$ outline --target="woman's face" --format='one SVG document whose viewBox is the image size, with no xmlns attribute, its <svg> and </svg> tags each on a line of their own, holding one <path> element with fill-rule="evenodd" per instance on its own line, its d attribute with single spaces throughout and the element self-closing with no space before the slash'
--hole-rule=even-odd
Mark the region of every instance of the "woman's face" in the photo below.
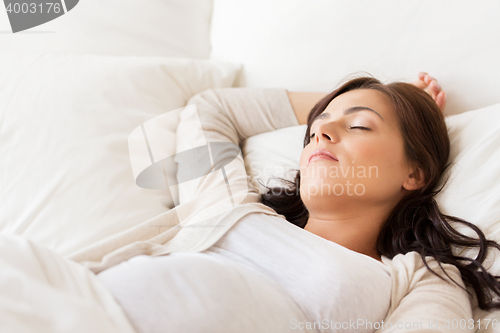
<svg viewBox="0 0 500 333">
<path fill-rule="evenodd" d="M 342 94 L 333 99 L 324 111 L 312 124 L 310 131 L 311 136 L 310 143 L 303 149 L 300 160 L 300 195 L 309 213 L 340 207 L 354 209 L 368 205 L 386 205 L 395 206 L 404 194 L 404 183 L 408 176 L 409 168 L 405 155 L 403 138 L 399 128 L 397 117 L 388 97 L 379 91 L 368 89 L 357 89 Z M 319 149 L 325 150 L 334 156 L 336 160 L 323 156 L 316 157 L 310 160 L 311 155 Z"/>
</svg>

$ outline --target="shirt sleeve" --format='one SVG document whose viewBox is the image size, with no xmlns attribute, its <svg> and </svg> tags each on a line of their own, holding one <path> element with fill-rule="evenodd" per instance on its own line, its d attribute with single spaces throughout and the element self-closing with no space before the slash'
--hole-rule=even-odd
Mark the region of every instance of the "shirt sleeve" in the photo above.
<svg viewBox="0 0 500 333">
<path fill-rule="evenodd" d="M 455 332 L 474 332 L 474 322 L 472 314 L 471 299 L 467 292 L 456 285 L 445 275 L 433 257 L 426 257 L 428 265 L 437 273 L 445 278 L 446 282 L 430 272 L 423 262 L 419 254 L 414 251 L 405 255 L 400 254 L 393 258 L 391 265 L 391 274 L 393 278 L 393 284 L 391 302 L 391 307 L 382 327 L 375 332 L 379 333 L 400 332 L 450 333 Z M 454 265 L 442 264 L 446 272 L 451 278 L 464 287 L 460 272 Z"/>
<path fill-rule="evenodd" d="M 187 106 L 180 112 L 178 125 L 175 162 L 178 168 L 177 176 L 179 199 L 180 204 L 201 197 L 216 200 L 229 200 L 233 206 L 238 203 L 255 202 L 260 202 L 260 197 L 257 190 L 252 188 L 246 172 L 240 146 L 247 138 L 262 133 L 286 127 L 299 125 L 285 89 L 269 88 L 222 88 L 207 90 L 196 95 L 189 100 Z"/>
</svg>

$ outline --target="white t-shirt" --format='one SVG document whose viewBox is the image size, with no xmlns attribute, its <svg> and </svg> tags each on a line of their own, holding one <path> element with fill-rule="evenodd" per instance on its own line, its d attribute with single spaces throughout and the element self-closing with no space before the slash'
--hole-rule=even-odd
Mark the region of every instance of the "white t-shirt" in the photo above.
<svg viewBox="0 0 500 333">
<path fill-rule="evenodd" d="M 259 213 L 247 215 L 235 224 L 226 234 L 207 250 L 196 253 L 175 253 L 165 256 L 138 256 L 101 272 L 98 277 L 113 293 L 139 332 L 245 332 L 374 332 L 373 323 L 384 320 L 390 305 L 392 279 L 386 265 L 370 257 L 350 250 L 298 227 L 281 218 Z"/>
<path fill-rule="evenodd" d="M 227 257 L 254 269 L 263 275 L 270 278 L 276 286 L 289 294 L 311 322 L 323 323 L 325 319 L 329 323 L 351 323 L 360 320 L 372 322 L 384 320 L 390 305 L 391 287 L 391 277 L 387 266 L 374 258 L 355 252 L 294 225 L 284 219 L 263 214 L 249 214 L 238 222 L 215 244 L 203 252 L 209 254 Z M 357 328 L 356 332 L 370 332 L 376 330 L 366 330 Z"/>
</svg>

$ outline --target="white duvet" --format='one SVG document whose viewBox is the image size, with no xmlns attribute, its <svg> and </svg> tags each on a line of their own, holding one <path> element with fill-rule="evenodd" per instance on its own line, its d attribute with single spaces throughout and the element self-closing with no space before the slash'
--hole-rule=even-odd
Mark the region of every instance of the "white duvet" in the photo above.
<svg viewBox="0 0 500 333">
<path fill-rule="evenodd" d="M 19 236 L 0 235 L 0 332 L 19 333 L 25 332 L 48 333 L 79 333 L 111 333 L 115 332 L 126 333 L 131 333 L 135 332 L 121 308 L 108 290 L 104 287 L 93 273 L 86 268 L 57 254 L 43 246 L 39 245 Z"/>
</svg>

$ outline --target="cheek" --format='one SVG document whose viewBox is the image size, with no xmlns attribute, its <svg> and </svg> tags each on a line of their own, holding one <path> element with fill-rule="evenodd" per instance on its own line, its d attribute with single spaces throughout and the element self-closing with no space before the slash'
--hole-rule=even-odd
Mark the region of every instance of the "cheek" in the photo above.
<svg viewBox="0 0 500 333">
<path fill-rule="evenodd" d="M 374 166 L 386 169 L 394 169 L 399 168 L 403 165 L 404 159 L 403 143 L 396 139 L 388 137 L 374 140 L 365 140 L 361 142 L 355 142 L 347 148 L 347 151 L 352 153 L 349 154 L 350 160 L 345 162 L 357 165 L 370 166 Z"/>
<path fill-rule="evenodd" d="M 379 164 L 382 172 L 388 177 L 396 178 L 404 173 L 405 169 L 405 156 L 404 152 L 403 145 L 393 141 L 388 143 L 380 149 L 380 154 L 376 157 L 379 161 Z"/>
<path fill-rule="evenodd" d="M 406 166 L 403 145 L 395 140 L 383 140 L 376 142 L 371 142 L 361 146 L 357 147 L 356 153 L 353 157 L 354 163 L 356 170 L 366 170 L 358 175 L 365 176 L 358 179 L 358 182 L 363 183 L 370 191 L 374 191 L 381 194 L 388 191 L 391 193 L 400 189 L 406 172 Z"/>
</svg>

